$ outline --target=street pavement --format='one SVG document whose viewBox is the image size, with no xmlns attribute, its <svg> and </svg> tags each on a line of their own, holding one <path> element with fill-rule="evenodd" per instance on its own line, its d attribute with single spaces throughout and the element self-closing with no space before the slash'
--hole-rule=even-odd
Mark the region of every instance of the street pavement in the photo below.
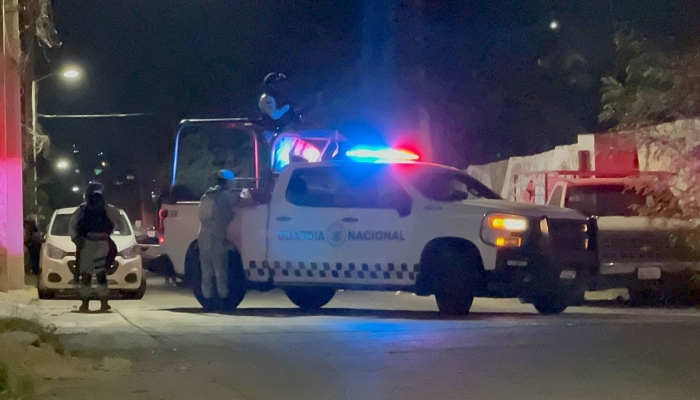
<svg viewBox="0 0 700 400">
<path fill-rule="evenodd" d="M 540 316 L 531 305 L 520 304 L 517 300 L 477 299 L 470 317 L 449 319 L 438 315 L 434 299 L 402 293 L 340 292 L 326 308 L 314 313 L 301 312 L 279 291 L 249 293 L 238 311 L 228 315 L 204 314 L 188 290 L 164 285 L 161 279 L 153 278 L 143 301 L 114 301 L 112 314 L 76 314 L 77 300 L 42 301 L 39 308 L 42 320 L 55 323 L 75 354 L 89 356 L 120 356 L 134 361 L 133 375 L 122 384 L 133 399 L 282 399 L 286 400 L 337 399 L 357 400 L 398 399 L 700 399 L 700 311 L 691 308 L 651 309 L 626 307 L 614 301 L 595 301 L 593 306 L 575 307 L 559 316 Z M 53 398 L 71 398 L 58 391 Z"/>
</svg>

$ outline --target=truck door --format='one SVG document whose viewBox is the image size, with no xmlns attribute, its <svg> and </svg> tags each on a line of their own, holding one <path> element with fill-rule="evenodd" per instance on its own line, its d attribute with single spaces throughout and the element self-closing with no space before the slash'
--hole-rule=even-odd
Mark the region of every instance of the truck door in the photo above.
<svg viewBox="0 0 700 400">
<path fill-rule="evenodd" d="M 339 219 L 334 222 L 335 230 L 334 234 L 339 235 L 344 239 L 337 246 L 338 263 L 343 264 L 345 280 L 353 283 L 378 286 L 409 286 L 415 284 L 415 275 L 419 260 L 410 258 L 417 253 L 410 248 L 412 236 L 415 232 L 411 217 L 412 199 L 402 186 L 391 176 L 391 165 L 366 164 L 338 167 L 341 177 L 338 191 Z"/>
<path fill-rule="evenodd" d="M 266 269 L 272 272 L 274 282 L 278 284 L 300 282 L 322 282 L 330 280 L 336 274 L 332 274 L 337 258 L 336 246 L 341 240 L 334 236 L 334 223 L 339 219 L 335 201 L 334 189 L 337 179 L 337 171 L 329 167 L 296 168 L 291 174 L 287 187 L 273 192 L 268 233 L 269 250 Z M 254 276 L 256 271 L 251 271 Z"/>
</svg>

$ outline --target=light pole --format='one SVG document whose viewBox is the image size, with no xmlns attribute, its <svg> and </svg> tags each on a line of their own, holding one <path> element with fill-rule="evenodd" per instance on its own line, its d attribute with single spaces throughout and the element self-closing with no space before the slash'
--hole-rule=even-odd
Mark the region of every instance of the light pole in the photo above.
<svg viewBox="0 0 700 400">
<path fill-rule="evenodd" d="M 81 78 L 82 72 L 80 68 L 76 66 L 66 66 L 66 67 L 37 79 L 33 79 L 31 83 L 31 106 L 32 120 L 31 124 L 32 146 L 33 176 L 34 188 L 34 208 L 38 207 L 38 200 L 37 196 L 38 190 L 37 183 L 38 179 L 37 170 L 37 157 L 38 153 L 37 148 L 38 118 L 38 83 L 46 79 L 60 74 L 64 80 L 76 80 Z"/>
</svg>

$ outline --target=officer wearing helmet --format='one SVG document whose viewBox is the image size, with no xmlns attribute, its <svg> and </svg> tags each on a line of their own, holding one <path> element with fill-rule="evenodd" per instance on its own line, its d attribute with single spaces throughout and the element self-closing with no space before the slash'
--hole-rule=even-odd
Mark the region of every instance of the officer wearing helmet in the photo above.
<svg viewBox="0 0 700 400">
<path fill-rule="evenodd" d="M 104 187 L 100 182 L 89 182 L 84 194 L 84 202 L 73 214 L 70 221 L 69 230 L 72 241 L 76 244 L 76 259 L 80 282 L 80 297 L 82 301 L 79 312 L 89 312 L 89 301 L 92 290 L 92 277 L 96 276 L 98 297 L 101 302 L 100 312 L 107 312 L 110 308 L 108 301 L 108 291 L 107 270 L 111 268 L 116 256 L 116 247 L 110 237 L 120 218 L 119 210 L 106 202 L 103 195 Z"/>
<path fill-rule="evenodd" d="M 205 302 L 205 309 L 214 310 L 221 306 L 224 299 L 229 296 L 228 287 L 228 254 L 232 244 L 228 241 L 226 232 L 229 224 L 235 217 L 234 208 L 237 202 L 237 198 L 232 191 L 235 176 L 233 172 L 228 170 L 221 170 L 216 175 L 217 185 L 209 189 L 200 200 L 199 217 L 201 222 L 199 236 L 200 261 L 202 273 L 201 289 Z M 216 282 L 216 294 L 214 290 L 214 282 Z"/>
<path fill-rule="evenodd" d="M 285 126 L 291 123 L 300 123 L 300 117 L 294 111 L 287 98 L 286 98 L 284 85 L 287 78 L 286 74 L 271 72 L 264 77 L 263 84 L 263 92 L 259 100 L 258 106 L 263 116 L 263 124 L 265 128 L 273 133 L 278 133 L 283 130 Z"/>
</svg>

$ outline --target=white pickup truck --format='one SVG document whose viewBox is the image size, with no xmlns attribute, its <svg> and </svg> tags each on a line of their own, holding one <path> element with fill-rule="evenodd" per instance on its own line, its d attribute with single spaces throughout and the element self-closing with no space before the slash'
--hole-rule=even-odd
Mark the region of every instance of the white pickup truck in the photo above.
<svg viewBox="0 0 700 400">
<path fill-rule="evenodd" d="M 428 163 L 371 163 L 344 161 L 325 161 L 317 163 L 293 163 L 283 169 L 265 200 L 237 208 L 237 218 L 229 226 L 229 238 L 238 250 L 231 250 L 229 288 L 231 295 L 225 302 L 225 309 L 233 309 L 239 305 L 248 289 L 282 288 L 293 303 L 306 310 L 322 307 L 332 299 L 337 289 L 407 291 L 422 295 L 435 295 L 439 310 L 445 314 L 462 315 L 469 313 L 474 297 L 517 297 L 534 305 L 543 314 L 557 314 L 565 310 L 573 298 L 581 298 L 589 271 L 595 268 L 595 224 L 577 211 L 547 206 L 537 206 L 506 201 L 467 174 L 452 168 Z M 195 239 L 186 250 L 185 275 L 202 303 L 198 244 Z"/>
</svg>

